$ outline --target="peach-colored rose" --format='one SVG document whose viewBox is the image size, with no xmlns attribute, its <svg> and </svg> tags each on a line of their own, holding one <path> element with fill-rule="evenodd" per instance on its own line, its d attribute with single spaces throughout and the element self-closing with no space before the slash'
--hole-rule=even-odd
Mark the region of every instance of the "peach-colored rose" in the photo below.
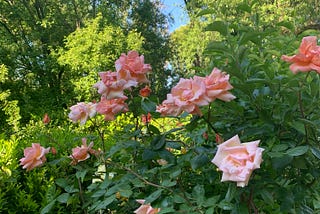
<svg viewBox="0 0 320 214">
<path fill-rule="evenodd" d="M 71 107 L 70 108 L 71 111 L 68 116 L 74 122 L 80 121 L 81 126 L 82 125 L 87 121 L 90 116 L 90 118 L 93 117 L 96 113 L 96 103 L 87 103 L 81 102 Z"/>
<path fill-rule="evenodd" d="M 128 107 L 126 103 L 125 102 L 124 103 L 125 99 L 119 98 L 107 100 L 105 97 L 102 97 L 100 102 L 97 104 L 96 109 L 97 112 L 104 115 L 105 116 L 105 120 L 113 120 L 115 119 L 115 115 L 120 112 L 124 112 L 128 111 Z"/>
<path fill-rule="evenodd" d="M 72 155 L 68 156 L 73 159 L 71 163 L 73 165 L 77 164 L 77 163 L 85 160 L 89 158 L 90 156 L 89 152 L 90 153 L 92 154 L 94 150 L 92 148 L 94 144 L 92 143 L 94 142 L 90 142 L 89 146 L 87 146 L 87 139 L 85 138 L 83 138 L 81 147 L 77 147 L 72 149 Z"/>
<path fill-rule="evenodd" d="M 24 149 L 24 155 L 25 157 L 20 159 L 20 165 L 22 165 L 24 170 L 25 168 L 27 172 L 28 171 L 34 169 L 32 168 L 38 167 L 42 165 L 46 162 L 46 159 L 45 154 L 49 153 L 50 149 L 51 148 L 45 148 L 39 145 L 41 144 L 38 143 L 32 143 L 32 147 L 28 147 Z"/>
<path fill-rule="evenodd" d="M 108 71 L 109 72 L 101 72 L 99 73 L 101 80 L 102 81 L 97 82 L 93 87 L 97 88 L 98 89 L 98 93 L 104 96 L 108 99 L 119 98 L 127 98 L 124 94 L 124 90 L 129 88 L 132 86 L 136 86 L 138 83 L 134 80 L 129 80 L 121 79 L 117 78 L 119 77 L 117 73 Z"/>
<path fill-rule="evenodd" d="M 164 100 L 160 106 L 159 104 L 156 108 L 156 111 L 160 113 L 161 113 L 162 116 L 176 116 L 180 115 L 183 111 L 183 109 L 175 104 L 171 94 L 167 94 L 167 100 Z"/>
<path fill-rule="evenodd" d="M 149 204 L 144 204 L 145 200 L 136 200 L 137 202 L 141 204 L 141 206 L 137 209 L 134 211 L 134 213 L 139 214 L 158 214 L 156 213 L 160 212 L 160 208 L 154 208 Z"/>
<path fill-rule="evenodd" d="M 147 83 L 148 81 L 146 74 L 147 72 L 151 71 L 151 66 L 148 64 L 144 64 L 144 57 L 143 55 L 139 56 L 139 53 L 136 51 L 129 51 L 127 55 L 123 53 L 122 53 L 120 57 L 115 63 L 116 71 L 121 73 L 121 71 L 128 71 L 130 72 L 130 76 L 138 82 L 141 83 Z"/>
<path fill-rule="evenodd" d="M 231 94 L 228 90 L 230 90 L 234 87 L 229 83 L 229 77 L 230 76 L 223 72 L 221 72 L 218 68 L 214 68 L 209 76 L 205 77 L 204 80 L 206 88 L 206 93 L 208 100 L 208 102 L 213 102 L 216 98 L 225 101 L 232 101 L 230 100 L 237 98 Z"/>
<path fill-rule="evenodd" d="M 317 46 L 317 37 L 315 36 L 307 36 L 302 39 L 302 42 L 299 48 L 299 52 L 295 55 L 291 56 L 282 55 L 281 59 L 287 62 L 292 63 L 289 68 L 293 73 L 297 73 L 299 71 L 303 72 L 307 72 L 313 70 L 314 70 L 319 73 L 320 73 L 320 46 Z"/>
<path fill-rule="evenodd" d="M 263 148 L 259 148 L 258 145 L 260 141 L 256 141 L 244 143 L 241 143 L 238 134 L 230 139 L 219 145 L 218 144 L 218 149 L 216 154 L 212 161 L 223 173 L 221 181 L 233 181 L 237 182 L 237 186 L 243 187 L 247 185 L 253 170 L 259 168 L 262 161 L 262 153 L 264 150 Z"/>
<path fill-rule="evenodd" d="M 49 122 L 50 124 L 50 118 L 47 113 L 46 113 L 43 118 L 43 122 L 46 126 Z"/>
<path fill-rule="evenodd" d="M 140 90 L 139 93 L 142 97 L 148 97 L 150 95 L 151 91 L 150 87 L 148 86 L 146 86 Z"/>
</svg>

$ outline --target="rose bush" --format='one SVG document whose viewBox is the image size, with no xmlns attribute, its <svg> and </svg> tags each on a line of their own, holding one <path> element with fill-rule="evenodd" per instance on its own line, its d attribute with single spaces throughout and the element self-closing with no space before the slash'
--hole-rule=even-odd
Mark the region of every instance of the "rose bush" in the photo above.
<svg viewBox="0 0 320 214">
<path fill-rule="evenodd" d="M 293 34 L 282 35 L 282 26 L 264 30 L 254 25 L 250 26 L 238 24 L 233 25 L 220 21 L 210 29 L 220 33 L 221 38 L 208 46 L 206 54 L 211 56 L 212 64 L 224 66 L 204 68 L 191 78 L 182 77 L 163 101 L 157 99 L 146 85 L 154 84 L 147 79 L 152 66 L 144 63 L 144 57 L 133 50 L 121 55 L 115 63 L 115 72 L 99 72 L 100 80 L 93 86 L 97 91 L 100 101 L 87 104 L 83 102 L 70 108 L 69 119 L 82 126 L 73 123 L 67 133 L 78 129 L 90 143 L 78 146 L 79 139 L 55 142 L 47 132 L 41 144 L 58 148 L 57 153 L 53 156 L 41 167 L 29 168 L 27 175 L 56 170 L 48 180 L 52 181 L 46 196 L 46 202 L 42 208 L 41 213 L 59 212 L 72 213 L 206 213 L 317 213 L 320 208 L 320 194 L 319 183 L 320 175 L 319 162 L 320 158 L 319 137 L 320 116 L 318 112 L 319 100 L 318 48 L 315 37 L 296 38 Z M 285 55 L 298 49 L 293 42 L 302 40 L 298 54 L 292 57 Z M 44 163 L 44 156 L 32 155 L 29 160 L 40 160 Z M 128 118 L 127 123 L 121 123 L 117 118 Z M 289 67 L 283 60 L 293 64 Z M 114 139 L 113 145 L 108 143 Z"/>
</svg>

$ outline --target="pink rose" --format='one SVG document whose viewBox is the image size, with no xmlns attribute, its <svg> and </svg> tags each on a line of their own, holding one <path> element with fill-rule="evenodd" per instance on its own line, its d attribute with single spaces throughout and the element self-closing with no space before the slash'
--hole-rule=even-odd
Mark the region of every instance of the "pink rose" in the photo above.
<svg viewBox="0 0 320 214">
<path fill-rule="evenodd" d="M 235 136 L 219 145 L 218 144 L 218 149 L 216 154 L 212 161 L 223 173 L 221 181 L 233 181 L 237 182 L 237 186 L 243 187 L 247 185 L 253 170 L 259 168 L 262 161 L 262 153 L 264 149 L 258 147 L 260 140 L 256 141 L 244 143 L 241 144 L 238 135 Z"/>
<path fill-rule="evenodd" d="M 307 72 L 313 70 L 314 70 L 319 73 L 320 73 L 320 46 L 317 46 L 317 37 L 315 36 L 307 36 L 302 39 L 302 42 L 299 48 L 299 52 L 295 55 L 291 56 L 282 55 L 281 59 L 287 62 L 292 63 L 290 66 L 290 70 L 294 73 L 296 73 L 299 71 L 303 72 Z"/>
<path fill-rule="evenodd" d="M 81 126 L 82 125 L 86 122 L 89 117 L 91 118 L 92 117 L 96 114 L 96 103 L 87 103 L 81 102 L 71 107 L 70 108 L 71 111 L 68 116 L 74 122 L 80 121 Z"/>
<path fill-rule="evenodd" d="M 92 148 L 94 144 L 92 143 L 94 142 L 90 142 L 89 146 L 87 146 L 87 139 L 85 138 L 83 138 L 81 147 L 77 147 L 72 149 L 72 155 L 69 157 L 73 159 L 71 163 L 73 165 L 77 164 L 77 163 L 85 160 L 89 158 L 90 156 L 90 154 L 88 153 L 94 154 L 95 152 Z"/>
<path fill-rule="evenodd" d="M 123 53 L 122 53 L 120 57 L 115 63 L 116 71 L 118 72 L 125 71 L 129 71 L 131 77 L 140 83 L 147 83 L 148 81 L 146 74 L 147 72 L 151 71 L 151 66 L 148 64 L 144 64 L 144 57 L 142 54 L 140 57 L 137 51 L 129 51 L 127 55 Z"/>
<path fill-rule="evenodd" d="M 100 102 L 97 104 L 96 109 L 97 112 L 104 115 L 105 116 L 105 120 L 113 120 L 115 119 L 115 115 L 120 112 L 124 112 L 128 111 L 128 107 L 126 103 L 124 101 L 126 100 L 121 98 L 107 100 L 105 97 L 102 97 Z"/>
<path fill-rule="evenodd" d="M 141 206 L 137 209 L 134 211 L 134 213 L 139 214 L 158 214 L 156 213 L 160 212 L 160 208 L 151 208 L 153 207 L 149 204 L 144 204 L 145 200 L 136 200 L 137 202 L 141 204 Z"/>
<path fill-rule="evenodd" d="M 204 80 L 206 88 L 206 95 L 208 99 L 208 102 L 213 102 L 216 98 L 225 101 L 232 101 L 230 100 L 237 98 L 231 94 L 228 90 L 230 90 L 234 87 L 229 83 L 229 77 L 230 76 L 223 72 L 221 72 L 218 68 L 214 68 L 209 76 L 205 77 Z"/>
<path fill-rule="evenodd" d="M 51 148 L 46 148 L 46 149 L 39 144 L 37 143 L 32 143 L 32 147 L 28 147 L 24 149 L 24 155 L 25 157 L 20 159 L 20 165 L 22 165 L 24 170 L 25 168 L 27 172 L 28 171 L 34 169 L 32 168 L 38 167 L 42 165 L 46 162 L 46 159 L 45 154 L 49 153 L 50 149 Z"/>
<path fill-rule="evenodd" d="M 98 89 L 98 93 L 104 96 L 108 99 L 119 98 L 127 98 L 124 94 L 124 90 L 129 88 L 132 86 L 136 86 L 138 83 L 136 81 L 132 80 L 119 79 L 119 75 L 115 72 L 111 72 L 110 71 L 106 72 L 101 72 L 99 73 L 101 80 L 102 81 L 97 82 L 93 87 L 97 88 Z"/>
</svg>

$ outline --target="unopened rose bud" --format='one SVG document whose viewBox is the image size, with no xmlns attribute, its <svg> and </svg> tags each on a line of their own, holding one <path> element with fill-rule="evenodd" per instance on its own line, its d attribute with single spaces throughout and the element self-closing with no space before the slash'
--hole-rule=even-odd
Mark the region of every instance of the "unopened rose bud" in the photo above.
<svg viewBox="0 0 320 214">
<path fill-rule="evenodd" d="M 46 113 L 43 118 L 43 122 L 46 126 L 50 121 L 50 118 L 47 113 Z"/>
<path fill-rule="evenodd" d="M 148 86 L 146 86 L 139 91 L 139 92 L 142 97 L 148 97 L 150 95 L 151 91 L 150 87 Z"/>
</svg>

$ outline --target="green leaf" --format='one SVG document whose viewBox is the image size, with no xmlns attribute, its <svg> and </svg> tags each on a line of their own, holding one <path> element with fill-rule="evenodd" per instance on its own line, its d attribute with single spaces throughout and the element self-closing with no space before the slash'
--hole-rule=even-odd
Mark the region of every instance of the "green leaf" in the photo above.
<svg viewBox="0 0 320 214">
<path fill-rule="evenodd" d="M 276 24 L 279 26 L 281 26 L 285 27 L 291 31 L 294 31 L 295 29 L 295 28 L 292 22 L 282 21 Z"/>
<path fill-rule="evenodd" d="M 278 169 L 284 168 L 286 166 L 292 162 L 293 158 L 293 156 L 285 154 L 284 155 L 280 157 L 272 158 L 272 162 L 273 168 Z"/>
<path fill-rule="evenodd" d="M 162 186 L 169 187 L 175 186 L 177 183 L 176 181 L 171 181 L 167 179 L 163 181 L 162 180 L 162 184 L 161 182 Z"/>
<path fill-rule="evenodd" d="M 159 189 L 157 190 L 148 196 L 145 200 L 145 202 L 146 204 L 151 203 L 156 200 L 160 197 L 163 190 L 164 189 Z"/>
<path fill-rule="evenodd" d="M 152 150 L 148 149 L 145 149 L 143 152 L 142 156 L 142 160 L 147 161 L 145 160 L 150 160 L 154 159 L 157 155 L 157 153 Z"/>
<path fill-rule="evenodd" d="M 320 159 L 320 150 L 314 147 L 311 147 L 311 151 L 315 157 L 318 157 L 316 158 Z"/>
<path fill-rule="evenodd" d="M 63 188 L 67 187 L 68 185 L 68 183 L 66 179 L 62 178 L 57 178 L 59 179 L 56 179 L 55 183 L 59 186 Z"/>
<path fill-rule="evenodd" d="M 151 148 L 154 150 L 158 150 L 165 146 L 166 138 L 166 136 L 164 135 L 159 135 L 161 136 L 157 136 L 151 141 L 150 145 L 151 143 Z"/>
<path fill-rule="evenodd" d="M 215 11 L 212 9 L 205 9 L 201 11 L 197 14 L 197 18 L 198 17 L 209 14 L 214 14 Z"/>
<path fill-rule="evenodd" d="M 228 32 L 228 28 L 227 24 L 223 21 L 216 21 L 206 26 L 205 29 L 207 31 L 216 31 L 220 33 L 222 35 L 227 36 Z"/>
<path fill-rule="evenodd" d="M 154 112 L 156 109 L 156 103 L 153 102 L 146 98 L 144 99 L 142 99 L 141 102 L 141 106 L 145 113 Z"/>
<path fill-rule="evenodd" d="M 237 7 L 238 10 L 241 10 L 246 12 L 251 13 L 251 8 L 248 4 L 244 3 L 240 3 Z"/>
<path fill-rule="evenodd" d="M 82 183 L 83 181 L 85 176 L 88 170 L 86 169 L 82 171 L 77 171 L 76 174 L 76 178 L 79 179 L 80 177 Z"/>
<path fill-rule="evenodd" d="M 190 161 L 192 169 L 195 170 L 209 163 L 210 161 L 208 157 L 206 157 L 208 156 L 204 154 L 200 154 L 196 156 L 191 159 Z"/>
<path fill-rule="evenodd" d="M 216 195 L 218 196 L 214 196 L 210 198 L 209 198 L 206 200 L 205 201 L 203 205 L 205 207 L 215 207 L 215 206 L 217 203 L 220 197 L 220 195 Z"/>
<path fill-rule="evenodd" d="M 40 211 L 40 214 L 44 214 L 49 213 L 52 208 L 54 205 L 56 201 L 57 200 L 54 200 L 52 201 L 47 205 Z"/>
<path fill-rule="evenodd" d="M 304 154 L 308 151 L 309 147 L 307 146 L 299 146 L 297 147 L 292 148 L 288 150 L 287 150 L 286 154 L 287 154 L 294 157 L 297 156 L 303 155 Z"/>
<path fill-rule="evenodd" d="M 199 185 L 199 184 L 197 185 L 193 188 L 192 195 L 195 200 L 196 200 L 198 205 L 200 206 L 204 203 L 205 195 L 205 190 L 203 185 Z"/>
<path fill-rule="evenodd" d="M 69 193 L 65 193 L 61 194 L 60 196 L 58 196 L 56 200 L 61 203 L 67 203 L 68 199 L 69 199 L 70 195 Z"/>
<path fill-rule="evenodd" d="M 293 123 L 289 124 L 290 126 L 299 132 L 305 135 L 305 127 L 303 123 L 302 122 L 294 121 Z"/>
<path fill-rule="evenodd" d="M 98 206 L 95 207 L 95 210 L 105 209 L 108 205 L 112 203 L 116 198 L 115 194 L 114 194 L 110 196 L 99 203 Z"/>
<path fill-rule="evenodd" d="M 166 208 L 161 208 L 160 212 L 158 213 L 160 214 L 171 213 L 175 213 L 176 211 L 176 210 L 170 207 L 164 207 Z"/>
</svg>

